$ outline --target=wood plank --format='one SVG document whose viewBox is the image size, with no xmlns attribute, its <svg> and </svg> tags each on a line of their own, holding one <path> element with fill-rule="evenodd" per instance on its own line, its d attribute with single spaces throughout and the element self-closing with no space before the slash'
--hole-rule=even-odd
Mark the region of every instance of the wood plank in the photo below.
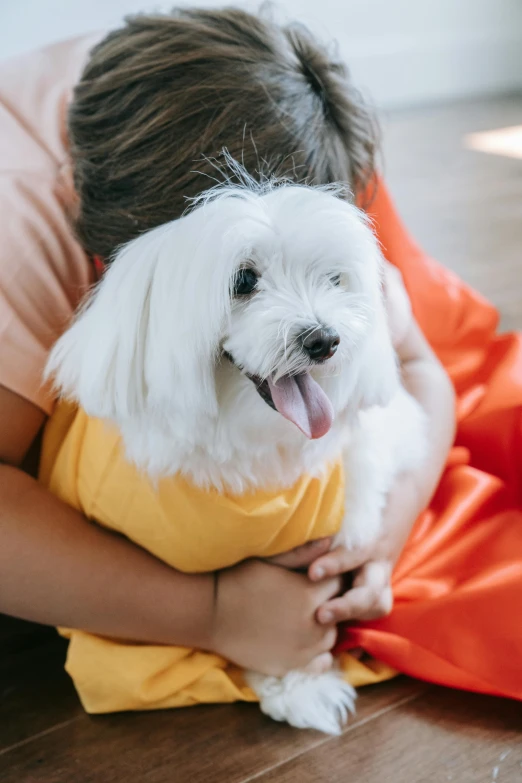
<svg viewBox="0 0 522 783">
<path fill-rule="evenodd" d="M 210 783 L 214 781 L 238 783 L 282 763 L 288 758 L 330 740 L 319 733 L 295 730 L 267 719 L 255 705 L 224 705 L 213 707 L 198 707 L 181 710 L 90 717 L 84 714 L 70 723 L 0 754 L 0 778 L 3 783 L 110 783 L 130 780 L 134 783 Z M 401 678 L 394 681 L 362 690 L 358 713 L 353 725 L 358 725 L 408 699 L 412 699 L 425 690 L 426 686 Z"/>
<path fill-rule="evenodd" d="M 257 783 L 332 783 L 338 781 L 355 781 L 365 783 L 522 783 L 522 704 L 440 689 L 432 689 L 429 693 L 399 707 L 391 713 L 354 728 L 339 738 L 317 747 L 255 779 Z"/>
<path fill-rule="evenodd" d="M 0 614 L 0 666 L 14 655 L 22 651 L 48 642 L 51 637 L 55 636 L 55 630 L 47 627 L 28 622 Z"/>
<path fill-rule="evenodd" d="M 71 682 L 64 670 L 65 644 L 54 631 L 50 641 L 47 645 L 19 652 L 11 664 L 4 663 L 0 668 L 0 752 L 35 735 L 61 724 L 81 714 L 82 710 Z"/>
</svg>

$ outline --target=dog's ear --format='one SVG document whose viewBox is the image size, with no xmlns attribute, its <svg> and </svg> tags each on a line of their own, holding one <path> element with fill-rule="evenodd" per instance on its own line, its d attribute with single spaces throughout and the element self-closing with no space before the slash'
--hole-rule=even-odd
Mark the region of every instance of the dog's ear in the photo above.
<svg viewBox="0 0 522 783">
<path fill-rule="evenodd" d="M 152 231 L 122 248 L 111 263 L 101 281 L 84 304 L 70 327 L 57 342 L 51 351 L 45 374 L 52 378 L 59 392 L 79 403 L 92 416 L 120 420 L 136 414 L 145 408 L 147 393 L 144 364 L 150 336 L 150 312 L 154 275 L 159 263 L 163 236 L 160 231 Z"/>
<path fill-rule="evenodd" d="M 203 413 L 211 413 L 215 403 L 213 361 L 228 303 L 229 271 L 219 263 L 219 240 L 211 233 L 216 216 L 205 219 L 206 208 L 202 208 L 190 215 L 145 233 L 119 251 L 96 289 L 71 326 L 58 341 L 51 352 L 46 371 L 62 394 L 78 402 L 90 415 L 120 421 L 156 412 L 160 415 L 186 415 L 198 408 Z"/>
</svg>

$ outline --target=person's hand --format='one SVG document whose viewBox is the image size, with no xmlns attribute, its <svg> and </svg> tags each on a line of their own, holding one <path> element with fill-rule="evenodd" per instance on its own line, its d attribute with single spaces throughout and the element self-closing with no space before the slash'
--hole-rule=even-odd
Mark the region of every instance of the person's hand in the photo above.
<svg viewBox="0 0 522 783">
<path fill-rule="evenodd" d="M 318 608 L 339 593 L 341 585 L 340 577 L 326 578 L 315 584 L 310 581 L 307 575 L 259 560 L 249 560 L 217 574 L 215 608 L 209 647 L 217 653 L 241 666 L 267 675 L 282 676 L 291 670 L 298 669 L 319 673 L 328 670 L 332 664 L 331 650 L 336 640 L 335 622 L 319 624 L 316 618 Z"/>
<path fill-rule="evenodd" d="M 384 512 L 381 533 L 377 540 L 364 547 L 349 549 L 338 547 L 319 557 L 310 565 L 308 572 L 311 581 L 316 582 L 345 574 L 351 574 L 351 587 L 347 592 L 326 602 L 317 612 L 318 622 L 326 624 L 350 621 L 368 621 L 378 619 L 389 614 L 393 607 L 392 574 L 394 566 L 406 542 L 413 524 L 426 503 L 424 495 L 419 493 L 418 477 L 414 471 L 399 477 L 389 496 Z"/>
<path fill-rule="evenodd" d="M 378 547 L 373 551 L 366 549 L 349 550 L 341 546 L 319 560 L 310 567 L 309 576 L 314 583 L 330 576 L 318 576 L 318 574 L 353 574 L 351 588 L 345 593 L 326 602 L 317 611 L 317 622 L 327 625 L 333 623 L 375 620 L 390 613 L 393 606 L 393 594 L 391 584 L 391 577 L 393 566 L 391 558 L 378 552 Z"/>
<path fill-rule="evenodd" d="M 268 561 L 285 568 L 294 570 L 308 568 L 309 579 L 317 583 L 323 579 L 353 573 L 353 579 L 351 589 L 343 595 L 335 597 L 317 610 L 317 621 L 327 625 L 348 620 L 369 620 L 384 616 L 392 610 L 393 596 L 391 588 L 391 577 L 393 561 L 403 544 L 403 536 L 394 528 L 395 535 L 390 535 L 390 530 L 371 546 L 347 551 L 343 546 L 331 550 L 332 537 L 315 540 L 288 552 L 268 559 Z"/>
<path fill-rule="evenodd" d="M 333 542 L 333 536 L 330 536 L 308 542 L 285 553 L 263 559 L 266 562 L 293 570 L 306 570 L 318 558 L 327 553 L 331 550 Z"/>
</svg>

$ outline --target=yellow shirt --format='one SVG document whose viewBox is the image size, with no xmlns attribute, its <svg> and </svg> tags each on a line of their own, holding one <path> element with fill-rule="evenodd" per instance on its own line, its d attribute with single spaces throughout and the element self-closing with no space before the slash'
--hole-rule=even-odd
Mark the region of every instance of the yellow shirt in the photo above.
<svg viewBox="0 0 522 783">
<path fill-rule="evenodd" d="M 238 495 L 198 488 L 179 475 L 160 480 L 156 486 L 125 458 L 117 429 L 65 403 L 60 403 L 47 425 L 42 452 L 40 479 L 53 493 L 100 524 L 121 533 L 171 566 L 185 572 L 207 572 L 226 567 L 252 556 L 265 557 L 281 553 L 314 539 L 335 534 L 342 523 L 344 497 L 343 467 L 340 460 L 331 466 L 322 478 L 301 477 L 291 488 L 274 492 L 259 491 Z M 255 700 L 255 695 L 245 684 L 240 670 L 217 655 L 186 648 L 121 642 L 74 630 L 64 632 L 70 639 L 66 668 L 73 679 L 85 709 L 90 712 L 167 708 L 201 703 Z M 392 672 L 376 664 L 370 668 L 345 655 L 342 661 L 354 685 L 387 678 Z"/>
</svg>

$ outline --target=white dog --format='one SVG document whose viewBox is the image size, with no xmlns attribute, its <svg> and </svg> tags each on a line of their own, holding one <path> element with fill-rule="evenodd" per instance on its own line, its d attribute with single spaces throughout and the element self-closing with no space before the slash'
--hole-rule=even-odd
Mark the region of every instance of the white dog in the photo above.
<svg viewBox="0 0 522 783">
<path fill-rule="evenodd" d="M 250 186 L 223 186 L 202 197 L 187 216 L 145 233 L 119 251 L 92 298 L 54 348 L 47 367 L 62 392 L 80 403 L 89 415 L 110 420 L 119 426 L 129 459 L 154 478 L 181 472 L 193 483 L 239 493 L 254 488 L 291 487 L 303 473 L 317 475 L 342 452 L 346 467 L 347 485 L 344 524 L 338 540 L 348 547 L 367 542 L 378 535 L 385 498 L 395 476 L 423 458 L 425 440 L 423 415 L 418 404 L 402 389 L 387 324 L 381 285 L 383 258 L 367 218 L 335 189 L 288 185 Z M 354 704 L 355 691 L 334 671 L 316 676 L 294 671 L 281 679 L 249 673 L 248 678 L 266 714 L 294 725 L 337 734 Z"/>
</svg>

